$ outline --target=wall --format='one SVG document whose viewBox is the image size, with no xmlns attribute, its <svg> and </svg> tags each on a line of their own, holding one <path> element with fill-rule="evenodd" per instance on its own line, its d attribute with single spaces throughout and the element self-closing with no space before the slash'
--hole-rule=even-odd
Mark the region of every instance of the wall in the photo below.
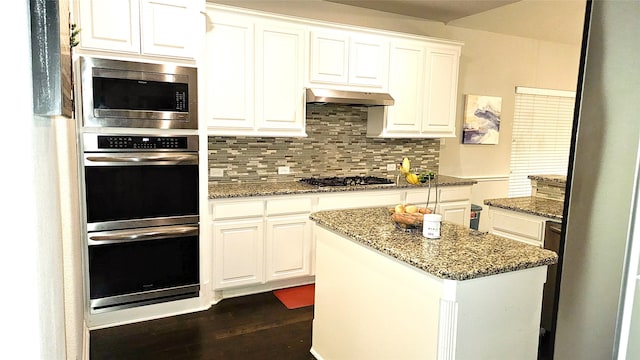
<svg viewBox="0 0 640 360">
<path fill-rule="evenodd" d="M 512 124 L 514 108 L 514 94 L 516 86 L 538 87 L 567 90 L 576 90 L 580 44 L 568 45 L 455 27 L 410 17 L 319 1 L 301 1 L 297 2 L 224 0 L 215 2 L 258 10 L 333 22 L 456 40 L 464 42 L 460 66 L 458 94 L 457 138 L 448 138 L 441 142 L 439 158 L 439 172 L 448 175 L 477 178 L 482 180 L 474 189 L 474 202 L 480 204 L 484 198 L 507 197 L 506 178 L 509 174 Z M 500 140 L 498 145 L 461 145 L 462 116 L 465 94 L 476 94 L 500 96 L 503 100 Z"/>
<path fill-rule="evenodd" d="M 10 49 L 11 56 L 3 57 L 3 66 L 10 70 L 5 73 L 5 84 L 11 84 L 0 89 L 0 104 L 3 109 L 10 109 L 10 115 L 5 115 L 2 128 L 4 136 L 0 144 L 0 149 L 4 155 L 3 162 L 2 185 L 0 189 L 0 225 L 2 229 L 3 250 L 0 254 L 0 279 L 4 292 L 0 314 L 3 321 L 0 330 L 1 345 L 0 358 L 47 359 L 65 359 L 65 341 L 60 214 L 58 189 L 55 138 L 51 119 L 34 117 L 31 75 L 29 1 L 11 1 L 2 3 L 0 32 L 11 35 L 3 39 L 3 45 Z"/>
<path fill-rule="evenodd" d="M 398 172 L 386 170 L 386 164 L 399 164 L 405 155 L 411 159 L 413 167 L 419 167 L 431 170 L 438 170 L 439 139 L 379 139 L 366 137 L 366 126 L 367 110 L 363 107 L 340 106 L 333 104 L 322 105 L 308 104 L 307 111 L 306 138 L 220 137 L 209 137 L 209 168 L 223 168 L 225 176 L 221 178 L 209 178 L 212 183 L 275 181 L 297 180 L 304 177 L 314 177 L 367 175 L 386 177 L 394 180 Z M 289 166 L 291 175 L 277 175 L 277 166 Z"/>
<path fill-rule="evenodd" d="M 640 27 L 636 24 L 640 13 L 640 1 L 593 1 L 592 17 L 586 53 L 581 105 L 577 127 L 577 137 L 574 149 L 573 169 L 568 180 L 569 201 L 559 301 L 555 359 L 624 359 L 615 355 L 618 339 L 620 300 L 622 292 L 622 274 L 629 255 L 633 225 L 638 226 L 637 215 L 632 212 L 639 171 L 637 152 L 640 135 L 638 88 L 640 81 L 640 69 L 635 63 L 640 51 Z M 637 344 L 638 337 L 629 340 Z M 633 273 L 638 268 L 627 270 Z M 637 359 L 630 355 L 627 359 Z"/>
</svg>

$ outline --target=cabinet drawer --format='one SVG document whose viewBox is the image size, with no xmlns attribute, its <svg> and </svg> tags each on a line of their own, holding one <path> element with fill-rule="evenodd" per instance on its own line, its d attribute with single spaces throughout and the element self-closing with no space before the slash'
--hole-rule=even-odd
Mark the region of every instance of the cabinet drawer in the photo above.
<svg viewBox="0 0 640 360">
<path fill-rule="evenodd" d="M 439 197 L 438 201 L 441 202 L 456 201 L 460 201 L 469 200 L 471 197 L 471 186 L 467 187 L 451 187 L 443 188 L 439 189 Z"/>
<path fill-rule="evenodd" d="M 263 216 L 264 212 L 264 201 L 238 201 L 236 202 L 228 202 L 218 203 L 214 202 L 211 206 L 211 211 L 213 220 L 254 217 Z"/>
<path fill-rule="evenodd" d="M 286 214 L 303 213 L 307 213 L 311 212 L 311 198 L 294 198 L 290 199 L 284 199 L 268 200 L 266 207 L 266 216 Z"/>
<path fill-rule="evenodd" d="M 404 198 L 404 192 L 398 191 L 375 191 L 370 192 L 348 192 L 344 194 L 328 195 L 319 195 L 317 211 L 344 209 L 368 207 L 390 206 L 394 206 L 403 202 Z"/>
<path fill-rule="evenodd" d="M 543 239 L 544 221 L 517 214 L 512 212 L 505 212 L 492 210 L 491 215 L 491 222 L 492 232 L 495 234 L 538 245 L 542 244 Z"/>
<path fill-rule="evenodd" d="M 405 204 L 409 204 L 418 205 L 422 205 L 426 204 L 428 197 L 431 204 L 435 204 L 435 192 L 432 190 L 430 196 L 428 196 L 429 190 L 427 189 L 422 189 L 420 190 L 413 190 L 407 191 Z"/>
</svg>

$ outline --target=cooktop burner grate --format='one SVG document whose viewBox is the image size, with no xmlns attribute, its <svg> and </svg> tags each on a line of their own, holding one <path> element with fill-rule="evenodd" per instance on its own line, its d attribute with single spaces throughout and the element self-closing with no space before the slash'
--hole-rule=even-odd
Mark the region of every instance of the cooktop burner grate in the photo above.
<svg viewBox="0 0 640 360">
<path fill-rule="evenodd" d="M 300 179 L 300 182 L 316 186 L 344 186 L 367 185 L 390 185 L 394 182 L 385 178 L 370 176 L 349 176 L 347 177 L 306 178 Z"/>
</svg>

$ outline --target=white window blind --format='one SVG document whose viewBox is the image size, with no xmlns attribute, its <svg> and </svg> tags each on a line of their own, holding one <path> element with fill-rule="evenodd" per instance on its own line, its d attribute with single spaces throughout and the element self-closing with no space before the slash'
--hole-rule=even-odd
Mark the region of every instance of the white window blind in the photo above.
<svg viewBox="0 0 640 360">
<path fill-rule="evenodd" d="M 513 123 L 512 143 L 508 197 L 531 196 L 531 183 L 528 175 L 559 174 L 564 175 L 567 171 L 570 148 L 570 144 L 575 98 L 575 92 L 517 87 L 515 98 L 515 111 Z"/>
</svg>

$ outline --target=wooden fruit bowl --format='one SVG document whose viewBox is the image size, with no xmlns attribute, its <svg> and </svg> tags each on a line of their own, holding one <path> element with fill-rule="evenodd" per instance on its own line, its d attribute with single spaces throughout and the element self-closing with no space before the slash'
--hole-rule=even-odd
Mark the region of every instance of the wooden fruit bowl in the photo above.
<svg viewBox="0 0 640 360">
<path fill-rule="evenodd" d="M 398 228 L 405 230 L 421 230 L 423 225 L 424 214 L 432 213 L 431 209 L 425 208 L 417 208 L 417 211 L 409 213 L 405 212 L 397 212 L 395 208 L 388 208 L 391 215 L 391 219 Z"/>
</svg>

